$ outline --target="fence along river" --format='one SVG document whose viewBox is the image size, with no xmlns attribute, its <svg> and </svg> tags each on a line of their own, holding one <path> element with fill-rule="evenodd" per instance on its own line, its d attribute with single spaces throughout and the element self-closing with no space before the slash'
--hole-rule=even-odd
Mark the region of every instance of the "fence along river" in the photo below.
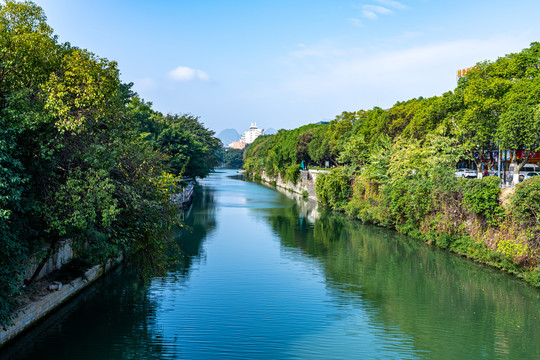
<svg viewBox="0 0 540 360">
<path fill-rule="evenodd" d="M 540 291 L 506 275 L 385 229 L 363 225 L 340 214 L 316 210 L 313 203 L 295 200 L 271 188 L 240 180 L 234 171 L 220 171 L 201 181 L 191 211 L 185 219 L 191 230 L 172 234 L 180 245 L 183 256 L 166 277 L 143 281 L 133 272 L 121 269 L 111 274 L 7 348 L 0 350 L 0 359 L 346 359 L 376 359 L 540 358 Z"/>
</svg>

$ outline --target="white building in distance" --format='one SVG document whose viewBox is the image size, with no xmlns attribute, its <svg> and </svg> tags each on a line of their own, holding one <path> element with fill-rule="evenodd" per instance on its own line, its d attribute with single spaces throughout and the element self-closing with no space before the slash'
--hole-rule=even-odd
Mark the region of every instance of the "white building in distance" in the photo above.
<svg viewBox="0 0 540 360">
<path fill-rule="evenodd" d="M 250 127 L 249 130 L 245 131 L 243 135 L 241 137 L 239 141 L 236 141 L 231 143 L 227 145 L 227 148 L 238 149 L 242 149 L 247 145 L 253 143 L 257 137 L 263 134 L 264 134 L 264 129 L 260 129 L 255 125 L 257 124 L 252 122 Z"/>
<path fill-rule="evenodd" d="M 246 144 L 250 144 L 259 136 L 263 134 L 264 130 L 257 127 L 256 125 L 257 124 L 252 122 L 250 127 L 249 130 L 245 131 L 244 133 L 241 137 L 240 142 L 244 142 Z"/>
</svg>

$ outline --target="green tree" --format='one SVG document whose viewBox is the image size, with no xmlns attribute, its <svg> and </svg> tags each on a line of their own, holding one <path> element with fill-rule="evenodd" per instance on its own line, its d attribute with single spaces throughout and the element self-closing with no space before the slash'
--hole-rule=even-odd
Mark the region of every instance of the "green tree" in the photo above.
<svg viewBox="0 0 540 360">
<path fill-rule="evenodd" d="M 316 129 L 312 129 L 301 133 L 298 137 L 296 148 L 296 157 L 299 161 L 303 161 L 305 165 L 309 165 L 311 162 L 311 158 L 309 154 L 309 145 L 313 137 L 314 130 Z"/>
<path fill-rule="evenodd" d="M 498 142 L 503 149 L 511 149 L 515 181 L 518 181 L 518 171 L 528 160 L 528 152 L 538 147 L 538 127 L 534 109 L 538 102 L 538 81 L 540 57 L 540 44 L 532 43 L 530 48 L 526 49 L 519 53 L 506 55 L 493 62 L 478 63 L 474 70 L 461 80 L 457 90 L 462 91 L 466 108 L 463 114 L 461 125 L 470 148 L 478 152 L 476 159 L 478 170 L 480 170 L 484 153 L 493 151 Z M 521 159 L 517 158 L 517 150 L 525 150 L 526 155 Z"/>
<path fill-rule="evenodd" d="M 105 59 L 98 58 L 93 54 L 85 50 L 72 50 L 65 56 L 62 68 L 52 74 L 42 88 L 46 96 L 45 107 L 56 119 L 56 126 L 61 132 L 81 133 L 87 131 L 101 130 L 110 126 L 119 126 L 118 118 L 123 115 L 124 100 L 121 96 L 119 74 L 116 62 L 111 62 Z"/>
<path fill-rule="evenodd" d="M 479 176 L 481 176 L 482 171 L 482 161 L 485 157 L 485 153 L 492 152 L 495 148 L 495 135 L 498 130 L 500 116 L 503 104 L 502 99 L 512 85 L 512 81 L 510 78 L 497 76 L 497 73 L 507 66 L 507 61 L 502 61 L 495 63 L 485 62 L 477 65 L 474 70 L 467 75 L 466 79 L 460 80 L 459 91 L 463 91 L 465 110 L 460 121 L 460 127 L 463 132 L 463 137 L 470 150 L 471 158 L 475 160 Z"/>
<path fill-rule="evenodd" d="M 243 155 L 244 151 L 240 149 L 225 149 L 223 159 L 223 164 L 222 166 L 226 168 L 241 169 L 243 165 Z"/>
<path fill-rule="evenodd" d="M 35 276 L 61 240 L 68 237 L 73 240 L 79 256 L 94 264 L 121 254 L 145 268 L 163 272 L 169 241 L 167 229 L 178 222 L 176 209 L 169 201 L 178 179 L 170 173 L 171 169 L 187 168 L 196 176 L 205 176 L 217 162 L 216 150 L 220 147 L 219 140 L 192 115 L 165 117 L 131 91 L 131 85 L 120 82 L 118 64 L 67 44 L 58 44 L 41 8 L 30 2 L 21 3 L 7 0 L 0 7 L 0 319 L 0 325 L 8 324 L 22 289 L 22 275 L 31 258 L 40 262 Z"/>
<path fill-rule="evenodd" d="M 33 88 L 44 81 L 52 70 L 57 67 L 58 57 L 54 55 L 57 49 L 56 38 L 52 35 L 53 31 L 46 23 L 46 18 L 42 9 L 31 2 L 20 3 L 12 0 L 7 0 L 4 5 L 0 5 L 0 97 L 8 93 L 26 88 Z"/>
<path fill-rule="evenodd" d="M 24 211 L 24 185 L 28 181 L 21 163 L 17 158 L 16 143 L 15 144 L 16 135 L 7 125 L 3 117 L 0 117 L 0 299 L 0 325 L 10 324 L 10 315 L 18 303 L 16 295 L 20 294 L 20 275 L 24 270 L 24 264 L 27 260 L 27 245 L 23 240 L 23 232 L 24 220 L 21 215 Z"/>
<path fill-rule="evenodd" d="M 197 117 L 187 114 L 183 115 L 168 115 L 162 119 L 162 128 L 156 140 L 157 145 L 171 157 L 170 164 L 176 174 L 181 174 L 192 177 L 206 177 L 220 161 L 219 152 L 221 148 L 221 141 L 214 136 L 214 132 L 204 127 Z"/>
<path fill-rule="evenodd" d="M 41 8 L 31 3 L 19 3 L 9 0 L 0 5 L 0 244 L 0 325 L 9 324 L 12 312 L 17 304 L 17 295 L 21 293 L 21 277 L 31 253 L 39 242 L 36 236 L 36 229 L 41 224 L 40 220 L 31 217 L 37 202 L 32 191 L 32 185 L 34 168 L 29 165 L 29 159 L 39 158 L 39 148 L 28 146 L 34 143 L 35 134 L 31 131 L 38 118 L 43 114 L 37 101 L 39 85 L 58 63 L 56 39 L 52 35 L 52 29 L 47 25 L 45 16 Z M 30 165 L 37 163 L 33 160 Z"/>
<path fill-rule="evenodd" d="M 342 164 L 351 165 L 354 169 L 360 167 L 365 164 L 369 155 L 369 148 L 368 148 L 363 135 L 359 135 L 353 136 L 348 141 L 343 144 L 343 149 L 338 158 L 338 162 Z"/>
<path fill-rule="evenodd" d="M 505 97 L 505 107 L 501 115 L 500 122 L 496 135 L 498 141 L 503 149 L 510 149 L 511 155 L 511 161 L 514 171 L 514 183 L 519 183 L 519 171 L 528 161 L 530 153 L 540 147 L 540 77 L 529 79 L 523 79 L 518 83 L 513 86 L 512 90 L 507 93 Z M 518 150 L 524 150 L 521 158 L 518 158 Z"/>
<path fill-rule="evenodd" d="M 326 146 L 327 144 L 325 141 L 327 133 L 329 129 L 329 125 L 324 125 L 313 132 L 312 138 L 308 146 L 308 152 L 309 156 L 314 163 L 319 166 L 324 166 L 326 160 L 328 160 L 330 155 L 328 150 Z"/>
</svg>

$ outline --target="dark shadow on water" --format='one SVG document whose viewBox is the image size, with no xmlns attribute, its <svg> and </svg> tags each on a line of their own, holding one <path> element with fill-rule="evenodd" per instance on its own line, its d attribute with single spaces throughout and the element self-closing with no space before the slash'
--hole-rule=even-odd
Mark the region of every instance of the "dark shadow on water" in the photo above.
<svg viewBox="0 0 540 360">
<path fill-rule="evenodd" d="M 216 228 L 216 209 L 215 205 L 214 192 L 201 186 L 197 186 L 191 210 L 185 220 L 185 228 L 175 230 L 172 236 L 174 240 L 179 246 L 181 259 L 178 264 L 171 267 L 170 271 L 178 272 L 184 276 L 187 276 L 194 260 L 204 257 L 204 249 L 203 245 L 204 241 Z"/>
<path fill-rule="evenodd" d="M 52 359 L 56 360 L 69 359 L 162 359 L 163 344 L 156 340 L 160 335 L 160 330 L 154 326 L 153 320 L 155 316 L 156 304 L 149 292 L 149 288 L 136 272 L 120 267 L 96 282 L 59 310 L 45 319 L 25 335 L 1 350 L 0 359 Z"/>
</svg>

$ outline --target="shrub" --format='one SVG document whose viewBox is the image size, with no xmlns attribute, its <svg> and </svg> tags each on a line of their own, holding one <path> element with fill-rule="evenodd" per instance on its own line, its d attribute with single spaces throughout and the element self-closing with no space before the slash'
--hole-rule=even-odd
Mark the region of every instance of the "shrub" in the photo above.
<svg viewBox="0 0 540 360">
<path fill-rule="evenodd" d="M 540 177 L 534 177 L 516 185 L 515 189 L 515 193 L 511 201 L 511 210 L 512 214 L 521 224 L 533 226 L 537 228 L 540 227 Z"/>
<path fill-rule="evenodd" d="M 316 191 L 318 198 L 322 205 L 330 207 L 337 210 L 344 210 L 351 195 L 351 177 L 346 168 L 335 168 L 329 173 L 319 175 L 316 180 Z"/>
<path fill-rule="evenodd" d="M 370 179 L 363 174 L 352 182 L 352 195 L 347 205 L 345 210 L 348 214 L 357 218 L 366 223 L 380 224 L 384 224 L 388 218 L 388 215 L 386 209 L 382 204 L 382 196 L 379 190 L 380 184 L 374 180 Z"/>
<path fill-rule="evenodd" d="M 433 190 L 427 183 L 423 177 L 413 177 L 409 179 L 404 178 L 394 182 L 393 186 L 386 186 L 382 189 L 383 197 L 383 203 L 389 212 L 391 224 L 402 233 L 410 234 L 413 231 L 417 230 L 431 208 L 433 196 L 432 195 Z"/>
<path fill-rule="evenodd" d="M 277 173 L 274 165 L 271 159 L 270 158 L 266 158 L 264 161 L 264 170 L 266 175 L 270 177 L 272 177 L 276 175 Z"/>
<path fill-rule="evenodd" d="M 298 164 L 294 164 L 287 167 L 285 173 L 284 180 L 296 184 L 298 181 L 300 177 L 300 165 Z"/>
<path fill-rule="evenodd" d="M 467 210 L 475 212 L 486 220 L 488 224 L 495 226 L 499 223 L 499 221 L 504 214 L 504 209 L 499 205 L 500 181 L 499 177 L 486 177 L 481 179 L 475 179 L 463 182 L 462 183 L 464 187 L 463 198 L 463 204 Z"/>
</svg>

